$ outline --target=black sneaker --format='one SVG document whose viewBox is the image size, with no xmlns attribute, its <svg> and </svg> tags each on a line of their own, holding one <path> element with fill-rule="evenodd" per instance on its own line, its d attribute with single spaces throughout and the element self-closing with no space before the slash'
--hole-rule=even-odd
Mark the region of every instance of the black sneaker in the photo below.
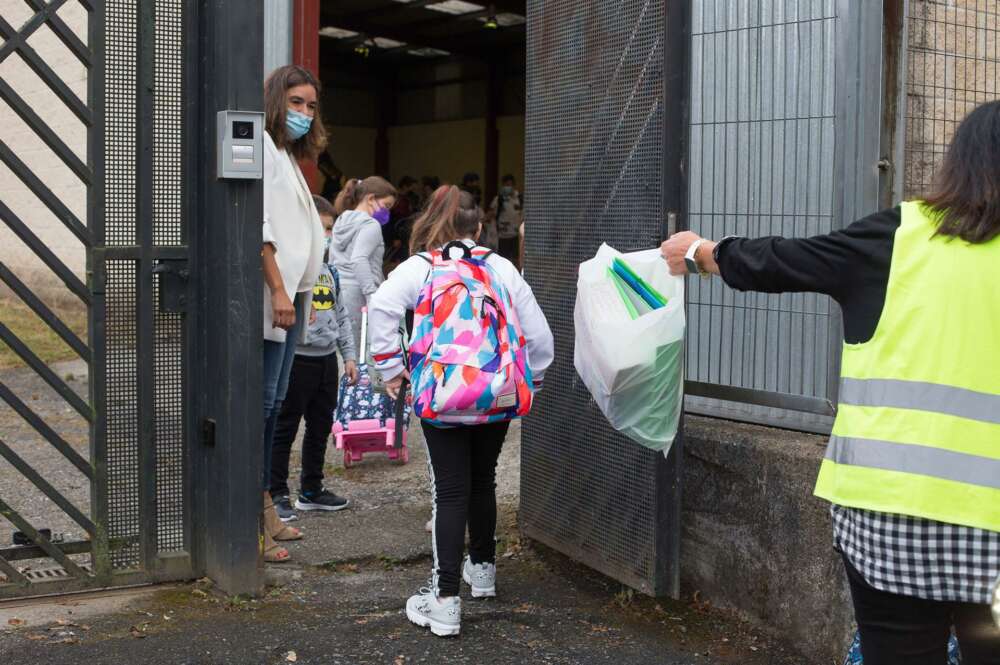
<svg viewBox="0 0 1000 665">
<path fill-rule="evenodd" d="M 290 522 L 298 520 L 298 517 L 292 508 L 289 496 L 273 497 L 274 505 L 279 519 L 284 522 Z"/>
<path fill-rule="evenodd" d="M 307 511 L 337 511 L 345 509 L 350 505 L 349 500 L 339 496 L 325 489 L 315 493 L 300 493 L 295 503 L 295 507 L 300 510 Z"/>
</svg>

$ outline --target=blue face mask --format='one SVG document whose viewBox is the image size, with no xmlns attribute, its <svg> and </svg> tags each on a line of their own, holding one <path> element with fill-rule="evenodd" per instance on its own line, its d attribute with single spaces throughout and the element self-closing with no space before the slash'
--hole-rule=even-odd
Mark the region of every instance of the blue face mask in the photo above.
<svg viewBox="0 0 1000 665">
<path fill-rule="evenodd" d="M 286 109 L 286 130 L 292 140 L 298 140 L 304 136 L 309 132 L 313 120 L 314 119 L 291 109 Z"/>
</svg>

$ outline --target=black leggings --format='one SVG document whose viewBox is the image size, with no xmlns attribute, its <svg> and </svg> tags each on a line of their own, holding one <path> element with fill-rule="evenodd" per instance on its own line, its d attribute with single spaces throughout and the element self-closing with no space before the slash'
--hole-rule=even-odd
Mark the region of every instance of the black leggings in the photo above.
<svg viewBox="0 0 1000 665">
<path fill-rule="evenodd" d="M 496 465 L 510 422 L 450 428 L 438 428 L 423 422 L 422 427 L 426 439 L 431 471 L 434 529 L 432 534 L 435 570 L 438 576 L 438 594 L 443 597 L 459 595 L 460 575 L 467 524 L 469 535 L 469 554 L 473 563 L 493 563 L 495 559 L 495 535 L 497 516 L 495 485 Z"/>
<path fill-rule="evenodd" d="M 927 600 L 880 591 L 868 585 L 858 571 L 844 559 L 861 639 L 861 649 L 865 665 L 941 665 L 947 662 L 947 645 L 952 625 L 956 630 L 963 665 L 1000 665 L 1000 630 L 993 624 L 989 605 Z"/>
</svg>

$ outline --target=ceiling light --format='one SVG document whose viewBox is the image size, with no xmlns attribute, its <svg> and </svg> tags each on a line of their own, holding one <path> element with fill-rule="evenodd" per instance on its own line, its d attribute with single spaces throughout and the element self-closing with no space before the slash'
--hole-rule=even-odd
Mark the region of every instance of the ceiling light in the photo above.
<svg viewBox="0 0 1000 665">
<path fill-rule="evenodd" d="M 426 5 L 425 9 L 455 15 L 459 15 L 482 11 L 484 6 L 460 0 L 447 0 L 433 4 Z"/>
<path fill-rule="evenodd" d="M 495 21 L 498 26 L 502 28 L 525 24 L 526 22 L 526 17 L 512 13 L 500 13 L 498 14 L 491 14 L 488 18 L 480 17 L 479 20 L 485 23 L 491 20 Z"/>
<path fill-rule="evenodd" d="M 406 45 L 405 42 L 395 40 L 383 37 L 375 37 L 374 42 L 377 47 L 384 49 L 392 49 L 401 47 Z"/>
<path fill-rule="evenodd" d="M 494 8 L 491 4 L 489 16 L 486 19 L 483 26 L 486 29 L 496 30 L 499 26 Z"/>
<path fill-rule="evenodd" d="M 435 57 L 441 57 L 450 55 L 449 51 L 427 47 L 422 47 L 408 50 L 408 53 L 415 56 L 428 58 Z"/>
<path fill-rule="evenodd" d="M 337 39 L 343 39 L 357 36 L 359 33 L 353 31 L 332 26 L 328 26 L 319 30 L 319 34 L 322 36 Z"/>
</svg>

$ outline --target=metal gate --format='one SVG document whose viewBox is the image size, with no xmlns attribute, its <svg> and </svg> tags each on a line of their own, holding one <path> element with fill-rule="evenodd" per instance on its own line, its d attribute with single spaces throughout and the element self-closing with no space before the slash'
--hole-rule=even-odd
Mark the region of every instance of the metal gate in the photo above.
<svg viewBox="0 0 1000 665">
<path fill-rule="evenodd" d="M 733 2 L 693 0 L 692 91 L 690 126 L 690 228 L 705 236 L 809 236 L 832 232 L 878 209 L 882 64 L 882 3 L 845 0 L 760 0 Z M 687 371 L 688 412 L 828 433 L 835 413 L 842 337 L 839 307 L 828 297 L 815 294 L 738 293 L 719 280 L 691 280 L 690 284 Z"/>
<path fill-rule="evenodd" d="M 525 422 L 522 443 L 520 523 L 526 534 L 648 594 L 677 594 L 679 589 L 679 479 L 680 437 L 668 458 L 637 445 L 611 429 L 577 377 L 573 364 L 573 317 L 577 264 L 593 255 L 602 241 L 624 251 L 658 246 L 667 231 L 665 219 L 681 217 L 684 198 L 681 164 L 685 78 L 684 3 L 650 0 L 611 3 L 568 0 L 537 0 L 528 4 L 528 41 L 526 177 L 527 276 L 556 334 L 556 358 L 532 417 Z"/>
<path fill-rule="evenodd" d="M 54 425 L 30 406 L 31 400 L 0 382 L 0 397 L 35 430 L 34 446 L 51 446 L 50 454 L 63 456 L 77 474 L 71 482 L 89 485 L 89 499 L 72 499 L 0 437 L 0 456 L 33 488 L 27 496 L 0 496 L 0 512 L 28 543 L 8 547 L 6 529 L 0 547 L 0 598 L 55 593 L 217 574 L 229 588 L 241 591 L 256 587 L 259 460 L 242 450 L 261 430 L 245 416 L 259 386 L 259 329 L 248 325 L 259 312 L 259 239 L 232 228 L 260 216 L 260 182 L 227 184 L 216 181 L 213 171 L 214 136 L 206 131 L 217 108 L 260 109 L 260 46 L 262 5 L 221 1 L 206 8 L 189 0 L 81 0 L 86 25 L 68 25 L 61 14 L 67 0 L 25 0 L 33 15 L 17 29 L 0 17 L 0 61 L 17 56 L 72 114 L 86 133 L 85 151 L 70 147 L 45 113 L 6 81 L 0 81 L 0 97 L 51 151 L 50 161 L 63 163 L 87 189 L 86 219 L 80 219 L 6 141 L 0 141 L 0 159 L 86 249 L 86 282 L 44 243 L 29 220 L 0 201 L 1 219 L 90 313 L 87 340 L 81 339 L 9 266 L 0 263 L 0 279 L 88 365 L 89 393 L 79 394 L 6 326 L 0 323 L 0 337 L 72 410 L 78 421 L 67 427 L 87 432 L 89 452 L 67 442 L 66 423 Z M 53 34 L 86 71 L 86 100 L 82 99 L 34 47 L 34 34 Z M 221 294 L 225 307 L 239 308 L 240 329 L 219 346 L 195 323 L 212 320 L 225 330 L 233 318 L 227 311 L 212 317 Z M 73 521 L 70 538 L 50 539 L 40 533 L 43 519 Z M 224 40 L 228 52 L 238 33 L 251 52 L 243 63 L 219 51 L 213 40 Z M 49 512 L 32 521 L 20 507 L 50 501 Z M 211 259 L 195 250 L 219 241 L 217 233 L 231 236 Z M 233 197 L 239 198 L 239 210 L 216 211 Z M 223 510 L 207 510 L 226 491 Z M 193 223 L 213 214 L 213 228 Z M 246 461 L 234 465 L 236 444 Z M 227 429 L 222 437 L 213 436 L 216 423 Z M 208 388 L 205 371 L 219 383 Z M 207 537 L 213 528 L 223 545 Z"/>
</svg>

